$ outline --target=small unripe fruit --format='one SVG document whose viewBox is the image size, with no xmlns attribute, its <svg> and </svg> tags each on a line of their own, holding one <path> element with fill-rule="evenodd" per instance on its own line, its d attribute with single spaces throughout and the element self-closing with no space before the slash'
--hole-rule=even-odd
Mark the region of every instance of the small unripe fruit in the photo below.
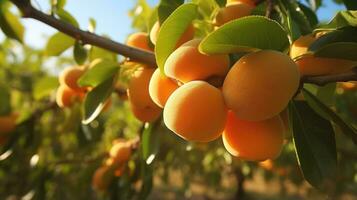
<svg viewBox="0 0 357 200">
<path fill-rule="evenodd" d="M 200 39 L 194 39 L 184 44 L 174 51 L 168 58 L 165 63 L 164 67 L 166 75 L 181 82 L 186 83 L 193 80 L 204 80 L 214 76 L 220 77 L 224 77 L 229 69 L 229 59 L 228 55 L 204 55 L 199 52 L 198 47 L 201 41 Z"/>
<path fill-rule="evenodd" d="M 81 67 L 70 67 L 72 68 L 67 68 L 63 71 L 59 77 L 59 81 L 61 85 L 65 85 L 66 86 L 72 90 L 76 92 L 84 92 L 86 91 L 86 87 L 80 87 L 77 83 L 78 79 L 85 73 L 85 69 Z"/>
<path fill-rule="evenodd" d="M 102 166 L 96 170 L 92 178 L 92 186 L 94 190 L 99 191 L 105 191 L 108 187 L 113 177 L 113 172 L 111 168 L 107 166 Z"/>
<path fill-rule="evenodd" d="M 182 35 L 178 41 L 176 45 L 176 49 L 177 48 L 186 42 L 190 40 L 194 37 L 194 28 L 192 24 L 190 24 L 186 29 L 184 33 Z M 157 21 L 152 28 L 150 34 L 150 39 L 153 44 L 156 45 L 156 42 L 158 37 L 160 26 L 159 22 Z"/>
<path fill-rule="evenodd" d="M 295 63 L 290 58 L 290 57 L 280 52 L 271 50 L 262 50 L 262 51 L 251 53 L 246 55 L 236 62 L 227 75 L 223 85 L 223 93 L 227 107 L 230 109 L 242 120 L 257 121 L 268 119 L 280 113 L 287 105 L 298 89 L 300 79 L 299 72 Z"/>
<path fill-rule="evenodd" d="M 220 26 L 230 21 L 244 17 L 250 15 L 252 11 L 253 7 L 251 5 L 241 2 L 234 2 L 236 3 L 231 3 L 226 6 L 227 7 L 220 8 L 220 9 L 214 21 L 214 23 L 218 26 Z"/>
<path fill-rule="evenodd" d="M 167 100 L 172 93 L 179 87 L 177 83 L 171 79 L 161 74 L 160 69 L 156 69 L 151 78 L 149 85 L 149 93 L 151 98 L 156 104 L 162 108 L 165 106 Z"/>
<path fill-rule="evenodd" d="M 142 32 L 138 32 L 138 33 L 131 34 L 128 38 L 126 44 L 133 47 L 138 48 L 149 51 L 153 51 L 153 50 L 149 45 L 149 37 L 147 33 Z"/>
<path fill-rule="evenodd" d="M 265 120 L 252 122 L 239 119 L 232 111 L 228 112 L 227 122 L 222 136 L 224 145 L 228 152 L 234 156 L 238 157 L 245 160 L 254 161 L 263 161 L 269 159 L 273 159 L 277 157 L 280 153 L 283 145 L 284 133 L 284 127 L 283 123 L 281 119 L 278 115 L 272 118 Z"/>
<path fill-rule="evenodd" d="M 193 81 L 185 84 L 173 92 L 166 103 L 164 110 L 164 121 L 166 126 L 172 131 L 181 137 L 189 141 L 202 142 L 208 142 L 214 140 L 220 136 L 224 128 L 226 117 L 226 109 L 224 103 L 223 97 L 220 90 L 203 81 Z"/>
<path fill-rule="evenodd" d="M 130 145 L 126 142 L 118 142 L 112 146 L 109 152 L 110 157 L 113 158 L 113 162 L 115 163 L 119 163 L 121 164 L 125 163 L 130 159 L 132 152 Z"/>
</svg>

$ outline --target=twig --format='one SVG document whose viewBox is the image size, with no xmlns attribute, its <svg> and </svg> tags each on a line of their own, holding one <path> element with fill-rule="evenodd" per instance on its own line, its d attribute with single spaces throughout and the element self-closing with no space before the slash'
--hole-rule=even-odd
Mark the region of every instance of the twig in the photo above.
<svg viewBox="0 0 357 200">
<path fill-rule="evenodd" d="M 28 0 L 11 0 L 19 9 L 22 13 L 24 18 L 30 18 L 35 19 L 44 23 L 74 38 L 75 39 L 80 41 L 84 44 L 89 44 L 103 48 L 135 60 L 143 62 L 152 65 L 156 65 L 155 57 L 153 53 L 148 51 L 142 50 L 119 43 L 113 41 L 107 38 L 99 36 L 90 32 L 82 30 L 66 22 L 59 20 L 52 16 L 46 14 L 33 7 Z"/>
</svg>

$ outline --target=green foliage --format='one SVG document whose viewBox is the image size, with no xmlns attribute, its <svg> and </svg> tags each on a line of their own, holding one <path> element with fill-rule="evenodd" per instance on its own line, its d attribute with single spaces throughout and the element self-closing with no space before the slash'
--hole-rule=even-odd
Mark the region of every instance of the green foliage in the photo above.
<svg viewBox="0 0 357 200">
<path fill-rule="evenodd" d="M 72 38 L 64 34 L 64 33 L 59 32 L 50 37 L 47 43 L 45 48 L 45 52 L 47 56 L 58 56 L 71 47 L 75 44 L 75 40 Z"/>
<path fill-rule="evenodd" d="M 0 116 L 2 116 L 7 115 L 11 113 L 11 96 L 9 88 L 6 87 L 2 85 L 0 87 L 0 106 L 1 104 L 0 111 Z"/>
<path fill-rule="evenodd" d="M 158 6 L 158 19 L 160 24 L 162 24 L 171 14 L 174 11 L 182 4 L 184 3 L 184 0 L 161 0 L 159 5 Z"/>
<path fill-rule="evenodd" d="M 8 2 L 3 0 L 4 1 L 0 1 L 0 28 L 7 36 L 16 40 L 22 43 L 23 41 L 24 35 L 24 31 L 25 31 L 23 26 L 20 22 L 18 17 L 13 14 L 9 9 L 10 4 L 9 6 Z"/>
</svg>

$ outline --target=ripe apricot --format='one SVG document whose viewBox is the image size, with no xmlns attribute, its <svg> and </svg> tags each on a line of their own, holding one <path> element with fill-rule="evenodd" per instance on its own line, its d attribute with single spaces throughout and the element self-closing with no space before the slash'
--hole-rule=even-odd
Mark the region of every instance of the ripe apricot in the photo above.
<svg viewBox="0 0 357 200">
<path fill-rule="evenodd" d="M 277 157 L 280 153 L 283 145 L 284 133 L 284 127 L 283 123 L 281 119 L 278 115 L 266 120 L 253 122 L 239 119 L 231 110 L 228 113 L 227 122 L 223 134 L 223 142 L 225 147 L 229 153 L 242 159 L 252 161 L 263 161 L 267 159 L 273 159 Z"/>
<path fill-rule="evenodd" d="M 6 116 L 0 116 L 0 134 L 10 133 L 11 132 L 15 130 L 16 126 L 16 120 L 18 116 L 18 114 L 14 113 Z"/>
<path fill-rule="evenodd" d="M 113 172 L 111 168 L 107 166 L 102 166 L 96 170 L 92 178 L 92 188 L 98 191 L 105 191 L 108 187 L 113 177 Z"/>
<path fill-rule="evenodd" d="M 192 39 L 193 39 L 194 35 L 194 28 L 192 24 L 190 24 L 186 29 L 184 33 L 182 35 L 178 41 L 176 45 L 176 48 L 180 46 L 186 42 Z M 156 45 L 156 42 L 158 37 L 160 26 L 159 22 L 157 21 L 152 28 L 150 32 L 150 39 L 153 44 Z"/>
<path fill-rule="evenodd" d="M 204 55 L 199 52 L 198 47 L 201 41 L 200 39 L 195 39 L 185 43 L 173 52 L 168 58 L 165 63 L 164 67 L 166 75 L 172 78 L 180 81 L 184 83 L 194 80 L 204 80 L 211 77 L 218 76 L 224 77 L 229 69 L 229 59 L 228 55 Z"/>
<path fill-rule="evenodd" d="M 165 105 L 167 100 L 172 93 L 179 87 L 177 83 L 169 78 L 161 74 L 160 69 L 157 68 L 153 74 L 150 81 L 149 86 L 149 93 L 151 98 L 159 107 L 163 108 Z"/>
<path fill-rule="evenodd" d="M 296 63 L 298 66 L 301 76 L 309 76 L 328 75 L 337 74 L 341 73 L 346 72 L 357 66 L 357 62 L 355 61 L 340 59 L 328 58 L 316 57 L 311 55 L 307 55 L 300 58 L 300 59 L 296 60 Z"/>
<path fill-rule="evenodd" d="M 149 51 L 153 51 L 153 50 L 149 45 L 149 37 L 147 33 L 142 32 L 138 32 L 138 33 L 131 34 L 128 38 L 126 44 L 133 47 L 138 48 Z"/>
<path fill-rule="evenodd" d="M 339 85 L 343 90 L 348 91 L 352 91 L 357 89 L 357 81 L 352 81 L 348 82 L 343 82 L 339 84 L 341 85 Z"/>
<path fill-rule="evenodd" d="M 121 164 L 125 163 L 130 159 L 132 152 L 130 145 L 126 142 L 116 142 L 111 148 L 109 152 L 110 157 L 113 158 L 113 162 L 115 163 L 119 163 Z"/>
<path fill-rule="evenodd" d="M 85 73 L 85 69 L 81 67 L 70 67 L 72 68 L 67 68 L 63 71 L 59 77 L 59 81 L 61 85 L 66 85 L 66 86 L 74 91 L 79 92 L 85 92 L 86 90 L 86 88 L 84 87 L 80 87 L 77 83 L 78 79 Z"/>
<path fill-rule="evenodd" d="M 248 4 L 249 5 L 253 7 L 257 6 L 254 4 L 256 4 L 255 0 L 227 0 L 227 5 L 230 4 L 239 2 Z"/>
<path fill-rule="evenodd" d="M 136 118 L 141 121 L 144 122 L 152 122 L 156 120 L 160 117 L 162 110 L 161 108 L 155 105 L 154 107 L 150 107 L 150 106 L 142 108 L 136 107 L 135 105 L 131 104 L 130 106 L 131 110 Z"/>
<path fill-rule="evenodd" d="M 220 90 L 203 81 L 193 81 L 185 84 L 173 92 L 166 103 L 164 110 L 164 122 L 169 129 L 181 137 L 189 141 L 202 142 L 208 142 L 214 140 L 220 136 L 223 130 L 226 119 L 226 110 L 223 97 Z"/>
<path fill-rule="evenodd" d="M 308 51 L 309 46 L 317 39 L 311 34 L 303 36 L 302 36 L 292 43 L 290 50 L 290 57 L 293 59 L 307 53 Z"/>
<path fill-rule="evenodd" d="M 290 59 L 290 57 L 280 52 L 271 50 L 264 50 L 252 53 L 246 55 L 236 62 L 227 75 L 223 85 L 223 93 L 227 107 L 232 110 L 241 120 L 258 121 L 270 118 L 280 113 L 287 105 L 289 101 L 294 95 L 298 89 L 300 77 L 296 64 Z"/>
<path fill-rule="evenodd" d="M 57 88 L 56 99 L 57 105 L 62 108 L 67 107 L 71 107 L 77 98 L 78 99 L 82 99 L 84 95 L 82 94 L 84 93 L 78 93 L 72 90 L 66 86 L 64 85 L 60 85 L 58 89 Z"/>
<path fill-rule="evenodd" d="M 240 2 L 234 2 L 227 4 L 226 7 L 220 8 L 214 20 L 214 23 L 218 26 L 220 26 L 230 21 L 244 17 L 250 15 L 254 7 L 246 3 Z"/>
</svg>

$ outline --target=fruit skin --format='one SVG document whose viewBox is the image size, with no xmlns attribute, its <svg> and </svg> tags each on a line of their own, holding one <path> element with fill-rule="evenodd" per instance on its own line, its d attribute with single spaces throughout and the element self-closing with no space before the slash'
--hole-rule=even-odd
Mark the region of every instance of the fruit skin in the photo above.
<svg viewBox="0 0 357 200">
<path fill-rule="evenodd" d="M 303 36 L 302 36 L 295 41 L 293 43 L 290 49 L 290 51 L 289 53 L 291 58 L 293 59 L 307 53 L 308 49 L 308 47 L 317 39 L 311 34 Z"/>
<path fill-rule="evenodd" d="M 271 50 L 264 50 L 252 53 L 246 55 L 236 62 L 227 75 L 223 85 L 223 93 L 227 107 L 232 110 L 241 120 L 258 121 L 268 119 L 280 113 L 287 105 L 289 101 L 295 94 L 299 86 L 300 76 L 296 65 L 290 58 L 290 57 L 280 52 Z"/>
<path fill-rule="evenodd" d="M 181 137 L 189 141 L 202 142 L 208 142 L 214 140 L 220 136 L 224 128 L 226 117 L 226 113 L 227 111 L 225 107 L 223 97 L 220 90 L 203 81 L 193 81 L 185 84 L 172 93 L 168 100 L 164 109 L 164 122 L 167 127 Z"/>
<path fill-rule="evenodd" d="M 16 120 L 18 116 L 18 114 L 16 113 L 12 113 L 12 114 L 5 116 L 0 116 L 0 134 L 4 134 L 9 133 L 14 131 L 16 127 Z"/>
<path fill-rule="evenodd" d="M 184 83 L 194 80 L 204 80 L 213 76 L 225 76 L 229 69 L 229 59 L 228 55 L 205 55 L 200 53 L 198 49 L 199 43 L 202 41 L 199 39 L 195 39 L 185 43 L 173 52 L 168 58 L 164 66 L 165 73 L 167 76 L 180 81 Z"/>
<path fill-rule="evenodd" d="M 315 57 L 311 55 L 307 55 L 309 56 L 304 56 L 296 61 L 296 63 L 298 66 L 301 76 L 309 76 L 330 75 L 337 74 L 341 73 L 346 72 L 357 66 L 357 62 L 355 61 L 329 58 Z"/>
<path fill-rule="evenodd" d="M 139 108 L 132 104 L 130 106 L 132 112 L 137 119 L 143 122 L 153 122 L 157 120 L 160 116 L 162 112 L 162 109 L 159 107 L 158 106 L 152 107 Z"/>
<path fill-rule="evenodd" d="M 86 87 L 80 87 L 77 83 L 78 79 L 85 73 L 85 69 L 81 67 L 70 67 L 72 68 L 67 68 L 63 71 L 59 77 L 59 81 L 61 85 L 65 85 L 69 88 L 76 92 L 84 92 L 86 91 Z"/>
<path fill-rule="evenodd" d="M 112 171 L 111 167 L 105 166 L 101 166 L 95 171 L 93 176 L 92 179 L 92 186 L 94 190 L 99 191 L 105 191 L 108 187 L 113 178 L 113 169 Z"/>
<path fill-rule="evenodd" d="M 222 136 L 224 145 L 228 152 L 235 156 L 245 160 L 254 161 L 263 161 L 269 159 L 273 159 L 277 157 L 280 153 L 282 149 L 284 136 L 284 126 L 282 121 L 279 115 L 275 116 L 272 118 L 266 120 L 253 122 L 239 119 L 233 112 L 229 111 L 228 113 L 227 122 Z"/>
<path fill-rule="evenodd" d="M 57 104 L 60 108 L 71 107 L 77 99 L 83 99 L 84 97 L 84 93 L 78 93 L 72 90 L 66 86 L 61 84 L 57 90 L 56 97 L 56 102 Z"/>
<path fill-rule="evenodd" d="M 126 142 L 116 142 L 111 148 L 109 152 L 110 157 L 113 158 L 113 162 L 116 163 L 121 164 L 125 164 L 130 158 L 132 154 L 132 152 L 130 144 Z"/>
<path fill-rule="evenodd" d="M 227 4 L 226 7 L 220 8 L 220 9 L 215 18 L 214 23 L 218 26 L 220 26 L 230 21 L 244 17 L 250 15 L 254 7 L 248 4 L 241 2 L 234 2 Z"/>
<path fill-rule="evenodd" d="M 138 33 L 131 34 L 128 38 L 126 44 L 129 46 L 133 47 L 138 48 L 149 51 L 153 51 L 153 50 L 149 45 L 149 37 L 147 33 L 142 32 L 138 32 Z"/>
<path fill-rule="evenodd" d="M 192 39 L 193 39 L 194 35 L 194 28 L 192 24 L 190 24 L 186 29 L 178 41 L 176 45 L 176 49 L 177 48 L 186 42 Z M 152 28 L 150 32 L 150 40 L 155 46 L 158 37 L 160 26 L 159 22 L 157 21 Z"/>
<path fill-rule="evenodd" d="M 149 93 L 151 98 L 159 107 L 163 108 L 165 105 L 167 100 L 172 93 L 179 87 L 177 83 L 169 78 L 160 73 L 160 69 L 157 68 L 153 74 L 150 81 L 149 86 Z"/>
</svg>

